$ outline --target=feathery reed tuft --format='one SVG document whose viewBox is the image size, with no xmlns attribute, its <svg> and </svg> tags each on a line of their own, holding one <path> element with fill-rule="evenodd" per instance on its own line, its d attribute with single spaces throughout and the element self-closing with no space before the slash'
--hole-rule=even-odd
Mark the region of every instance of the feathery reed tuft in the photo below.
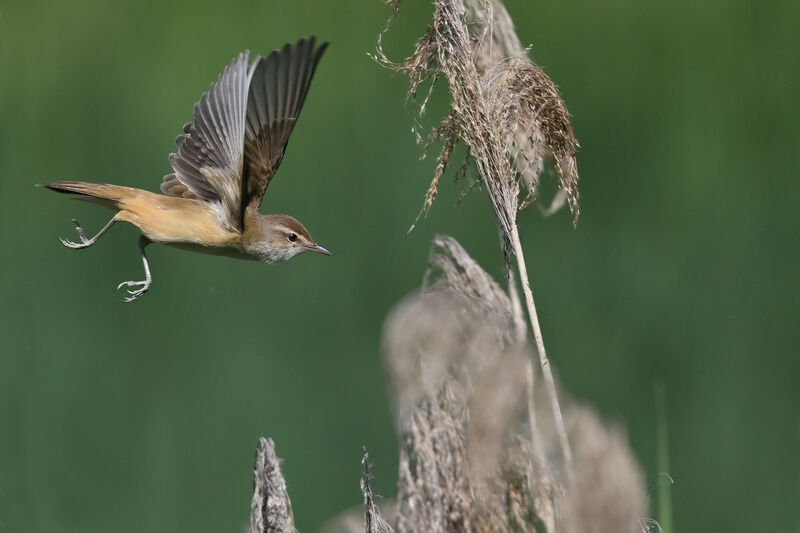
<svg viewBox="0 0 800 533">
<path fill-rule="evenodd" d="M 604 426 L 588 409 L 572 406 L 567 411 L 567 428 L 577 452 L 573 482 L 569 484 L 565 467 L 559 459 L 560 441 L 556 423 L 547 407 L 548 396 L 539 386 L 533 402 L 538 426 L 532 428 L 525 416 L 527 376 L 530 358 L 529 346 L 516 340 L 510 299 L 452 237 L 436 236 L 423 290 L 404 299 L 389 315 L 384 330 L 384 354 L 395 401 L 400 450 L 396 527 L 398 532 L 437 531 L 509 532 L 514 531 L 633 531 L 640 527 L 645 495 L 642 477 L 620 431 Z"/>
<path fill-rule="evenodd" d="M 393 529 L 382 517 L 378 506 L 375 504 L 373 494 L 369 482 L 371 478 L 369 458 L 365 447 L 363 448 L 362 467 L 361 489 L 364 499 L 365 512 L 364 517 L 364 528 L 366 533 L 393 533 Z"/>
<path fill-rule="evenodd" d="M 511 321 L 512 304 L 507 294 L 467 253 L 461 245 L 452 237 L 440 235 L 435 235 L 432 246 L 427 268 L 423 280 L 423 290 L 427 292 L 446 291 L 458 293 L 499 316 Z"/>
<path fill-rule="evenodd" d="M 250 533 L 281 532 L 293 533 L 295 531 L 291 504 L 286 488 L 286 484 L 280 469 L 280 461 L 275 453 L 275 448 L 273 440 L 263 437 L 259 439 L 254 470 L 254 486 L 251 507 L 251 514 Z"/>
<path fill-rule="evenodd" d="M 539 484 L 524 483 L 517 498 L 506 498 L 514 484 L 506 478 L 503 469 L 509 455 L 507 446 L 529 446 L 528 439 L 509 433 L 510 428 L 519 426 L 524 401 L 526 356 L 524 348 L 516 343 L 510 299 L 452 237 L 436 236 L 423 291 L 404 300 L 390 313 L 385 326 L 384 353 L 394 396 L 401 444 L 397 504 L 397 530 L 401 532 L 422 531 L 483 531 L 492 523 L 499 532 L 510 513 L 506 502 L 525 500 L 525 508 L 536 509 L 529 487 Z"/>
<path fill-rule="evenodd" d="M 482 183 L 487 190 L 499 222 L 509 240 L 517 212 L 524 203 L 520 203 L 520 183 L 524 184 L 528 197 L 538 199 L 539 181 L 546 160 L 551 160 L 559 177 L 559 194 L 547 211 L 552 211 L 565 197 L 577 224 L 579 213 L 578 171 L 575 156 L 578 144 L 574 136 L 569 114 L 556 86 L 543 70 L 533 63 L 520 43 L 507 12 L 499 0 L 435 0 L 433 21 L 425 35 L 417 42 L 414 52 L 402 63 L 392 62 L 383 51 L 382 38 L 390 24 L 379 37 L 375 59 L 385 66 L 409 76 L 408 95 L 416 101 L 417 92 L 429 80 L 432 86 L 418 108 L 423 113 L 434 84 L 442 75 L 449 84 L 451 111 L 430 134 L 426 144 L 442 143 L 433 179 L 427 191 L 421 215 L 428 211 L 437 195 L 439 181 L 450 161 L 455 146 L 460 140 L 468 149 L 468 158 L 475 162 Z M 392 21 L 399 8 L 399 1 L 389 2 L 393 9 Z"/>
</svg>

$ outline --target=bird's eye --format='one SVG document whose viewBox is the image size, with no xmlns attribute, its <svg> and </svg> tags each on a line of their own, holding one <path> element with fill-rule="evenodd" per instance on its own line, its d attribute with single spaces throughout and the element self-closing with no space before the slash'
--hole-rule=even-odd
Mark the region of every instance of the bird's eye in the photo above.
<svg viewBox="0 0 800 533">
<path fill-rule="evenodd" d="M 287 239 L 291 242 L 293 242 L 297 241 L 298 236 L 294 233 L 290 233 L 287 235 Z"/>
</svg>

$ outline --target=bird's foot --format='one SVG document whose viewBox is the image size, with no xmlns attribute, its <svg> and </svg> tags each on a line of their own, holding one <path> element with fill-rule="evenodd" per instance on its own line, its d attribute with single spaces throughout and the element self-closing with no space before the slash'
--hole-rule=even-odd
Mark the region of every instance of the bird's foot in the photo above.
<svg viewBox="0 0 800 533">
<path fill-rule="evenodd" d="M 90 239 L 87 238 L 82 227 L 76 219 L 71 219 L 75 225 L 77 234 L 80 238 L 81 242 L 77 243 L 63 238 L 59 238 L 60 242 L 66 247 L 73 249 L 80 249 L 85 248 L 95 243 L 96 238 Z"/>
<path fill-rule="evenodd" d="M 145 248 L 150 241 L 143 235 L 139 239 L 139 246 L 146 277 L 144 281 L 127 281 L 120 283 L 117 287 L 118 290 L 125 286 L 130 287 L 141 287 L 135 290 L 127 289 L 128 296 L 125 297 L 123 301 L 129 303 L 137 299 L 149 290 L 152 280 L 148 262 L 145 253 Z"/>
<path fill-rule="evenodd" d="M 126 291 L 129 295 L 124 298 L 123 302 L 129 303 L 140 297 L 149 290 L 152 280 L 148 278 L 148 279 L 141 281 L 124 281 L 118 285 L 117 289 L 120 289 L 125 286 L 130 287 L 141 287 L 138 289 L 133 290 L 129 289 Z"/>
</svg>

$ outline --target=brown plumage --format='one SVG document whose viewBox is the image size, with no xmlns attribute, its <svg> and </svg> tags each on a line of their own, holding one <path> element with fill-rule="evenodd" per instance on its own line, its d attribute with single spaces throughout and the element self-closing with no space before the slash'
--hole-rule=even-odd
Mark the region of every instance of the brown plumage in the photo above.
<svg viewBox="0 0 800 533">
<path fill-rule="evenodd" d="M 140 282 L 124 282 L 118 286 L 140 287 L 130 291 L 126 301 L 132 301 L 149 289 L 151 278 L 144 247 L 152 241 L 194 251 L 257 260 L 271 264 L 283 262 L 305 250 L 331 254 L 316 243 L 302 224 L 286 214 L 261 215 L 259 209 L 266 189 L 279 166 L 308 91 L 315 68 L 328 43 L 315 47 L 315 38 L 310 37 L 249 62 L 249 52 L 243 52 L 229 64 L 194 107 L 194 121 L 186 126 L 176 141 L 178 151 L 169 156 L 174 172 L 164 177 L 160 194 L 128 187 L 75 181 L 62 181 L 43 184 L 52 190 L 82 195 L 85 199 L 118 212 L 94 238 L 87 239 L 80 225 L 74 220 L 81 243 L 61 240 L 65 246 L 76 249 L 90 246 L 117 221 L 132 223 L 142 231 L 140 243 L 146 279 Z"/>
</svg>

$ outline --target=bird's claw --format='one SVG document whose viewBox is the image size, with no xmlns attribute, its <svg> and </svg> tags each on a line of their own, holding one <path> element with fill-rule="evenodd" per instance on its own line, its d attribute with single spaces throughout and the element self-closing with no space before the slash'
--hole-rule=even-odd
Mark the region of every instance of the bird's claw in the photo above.
<svg viewBox="0 0 800 533">
<path fill-rule="evenodd" d="M 129 289 L 126 291 L 129 295 L 122 300 L 126 303 L 129 303 L 135 300 L 141 296 L 150 289 L 151 281 L 150 279 L 142 281 L 125 281 L 120 283 L 117 287 L 118 290 L 125 286 L 132 287 L 140 286 L 141 288 L 134 290 Z"/>
<path fill-rule="evenodd" d="M 59 237 L 60 242 L 66 247 L 73 249 L 79 249 L 87 247 L 94 243 L 94 240 L 87 239 L 85 235 L 84 231 L 82 227 L 76 219 L 71 219 L 75 225 L 76 231 L 82 242 L 78 243 Z"/>
</svg>

